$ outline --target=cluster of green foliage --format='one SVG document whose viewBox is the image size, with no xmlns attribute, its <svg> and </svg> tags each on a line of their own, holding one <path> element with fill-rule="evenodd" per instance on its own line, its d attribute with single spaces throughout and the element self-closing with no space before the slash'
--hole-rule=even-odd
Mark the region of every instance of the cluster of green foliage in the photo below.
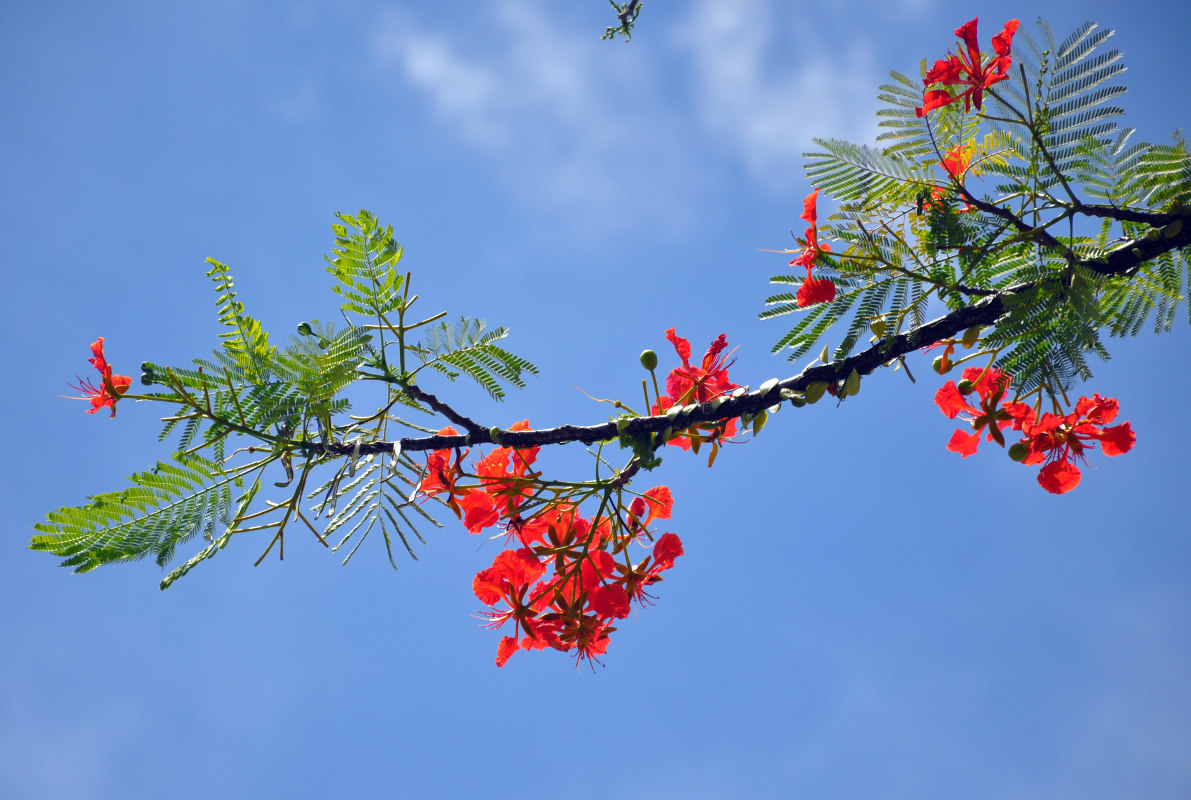
<svg viewBox="0 0 1191 800">
<path fill-rule="evenodd" d="M 325 545 L 331 534 L 342 533 L 335 550 L 355 540 L 345 563 L 371 531 L 380 530 L 392 561 L 392 538 L 397 537 L 412 556 L 411 538 L 422 539 L 411 517 L 438 524 L 411 496 L 422 467 L 394 450 L 388 460 L 374 453 L 345 459 L 328 448 L 333 443 L 356 443 L 386 438 L 391 423 L 422 432 L 431 431 L 393 414 L 395 406 L 430 414 L 415 386 L 422 370 L 451 379 L 467 375 L 500 401 L 506 385 L 524 387 L 524 374 L 537 372 L 531 363 L 498 345 L 508 334 L 504 328 L 487 329 L 483 320 L 463 318 L 452 324 L 437 323 L 445 314 L 407 323 L 406 314 L 418 298 L 409 294 L 410 275 L 397 269 L 403 253 L 390 228 L 364 210 L 357 215 L 337 214 L 334 250 L 326 260 L 346 325 L 302 321 L 287 345 L 279 349 L 237 296 L 229 267 L 209 259 L 219 321 L 224 327 L 219 350 L 187 367 L 143 363 L 141 383 L 161 390 L 138 397 L 176 404 L 175 412 L 165 417 L 160 440 L 176 436 L 173 460 L 131 477 L 131 488 L 93 497 L 86 506 L 59 509 L 37 528 L 31 547 L 66 557 L 62 564 L 84 572 L 106 563 L 153 557 L 161 567 L 171 563 L 179 547 L 198 535 L 205 543 L 198 552 L 163 578 L 162 589 L 223 548 L 235 533 L 276 528 L 279 537 L 292 520 L 304 522 Z M 348 388 L 361 379 L 384 384 L 387 400 L 376 414 L 352 416 Z M 273 465 L 285 473 L 286 480 L 274 484 L 288 492 L 281 502 L 267 502 L 265 512 L 249 513 L 249 507 L 260 491 L 265 471 Z M 309 475 L 319 467 L 330 473 L 318 487 L 307 490 Z M 229 455 L 225 445 L 231 437 L 251 440 L 251 445 Z M 321 532 L 313 522 L 326 515 Z M 317 501 L 303 512 L 303 501 Z"/>
<path fill-rule="evenodd" d="M 999 351 L 998 366 L 1011 374 L 1023 391 L 1040 387 L 1055 395 L 1092 376 L 1088 357 L 1109 357 L 1100 335 L 1135 335 L 1153 313 L 1155 331 L 1169 330 L 1191 275 L 1181 248 L 1144 261 L 1131 275 L 1104 274 L 1096 267 L 1124 244 L 1161 234 L 1166 215 L 1191 207 L 1191 157 L 1181 136 L 1168 146 L 1131 141 L 1134 131 L 1117 127 L 1123 111 L 1112 103 L 1123 94 L 1121 53 L 1105 47 L 1112 33 L 1087 22 L 1059 43 L 1044 21 L 1033 35 L 1020 30 L 1014 43 L 1015 79 L 999 83 L 986 94 L 984 113 L 970 113 L 958 102 L 921 117 L 915 112 L 923 103 L 923 82 L 895 72 L 879 92 L 881 133 L 875 147 L 834 140 L 815 140 L 821 150 L 805 154 L 807 179 L 841 204 L 821 234 L 845 245 L 821 259 L 838 290 L 835 301 L 802 309 L 790 289 L 769 297 L 762 319 L 797 314 L 797 323 L 773 346 L 794 361 L 818 346 L 825 335 L 841 335 L 833 358 L 849 356 L 877 321 L 888 336 L 922 326 L 936 301 L 954 309 L 1015 287 L 1039 284 L 1028 298 L 1017 297 L 1010 312 L 991 332 L 984 345 Z M 971 161 L 958 185 L 942 167 L 941 160 L 961 147 Z M 793 274 L 772 277 L 774 285 L 797 288 L 804 276 Z"/>
</svg>

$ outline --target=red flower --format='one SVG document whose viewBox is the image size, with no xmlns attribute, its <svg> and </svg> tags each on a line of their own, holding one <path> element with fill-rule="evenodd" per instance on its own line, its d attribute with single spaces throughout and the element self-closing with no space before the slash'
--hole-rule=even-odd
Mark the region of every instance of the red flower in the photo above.
<svg viewBox="0 0 1191 800">
<path fill-rule="evenodd" d="M 655 543 L 652 554 L 630 570 L 621 564 L 616 564 L 616 570 L 622 574 L 616 581 L 623 586 L 628 597 L 642 604 L 649 604 L 653 597 L 645 592 L 644 588 L 662 580 L 660 572 L 673 567 L 675 559 L 684 554 L 680 538 L 674 533 L 664 533 Z"/>
<path fill-rule="evenodd" d="M 483 489 L 503 509 L 502 513 L 508 516 L 514 514 L 526 496 L 532 492 L 531 479 L 537 475 L 530 468 L 536 460 L 540 447 L 526 448 L 498 447 L 478 462 L 476 466 L 476 473 L 482 483 Z M 509 431 L 529 430 L 528 419 L 511 425 Z"/>
<path fill-rule="evenodd" d="M 673 344 L 683 364 L 671 371 L 666 380 L 667 395 L 660 396 L 658 403 L 651 406 L 651 415 L 664 414 L 671 406 L 706 402 L 728 393 L 738 387 L 728 379 L 728 369 L 733 362 L 726 362 L 727 356 L 723 353 L 727 346 L 726 334 L 722 334 L 711 343 L 699 366 L 690 365 L 691 349 L 688 340 L 676 335 L 675 328 L 666 330 L 667 339 Z M 694 448 L 697 453 L 701 442 L 710 441 L 715 446 L 724 438 L 729 438 L 736 434 L 736 420 L 732 419 L 703 427 L 695 426 L 688 430 L 696 432 L 688 435 L 677 436 L 669 440 L 668 444 L 673 444 L 685 450 Z"/>
<path fill-rule="evenodd" d="M 1019 25 L 1019 20 L 1013 19 L 1006 23 L 1002 31 L 991 40 L 995 55 L 987 65 L 983 64 L 977 40 L 977 19 L 974 19 L 954 31 L 963 42 L 957 53 L 936 61 L 923 80 L 924 86 L 943 84 L 949 87 L 968 86 L 960 93 L 953 96 L 949 89 L 932 89 L 925 92 L 923 106 L 916 109 L 917 116 L 921 117 L 933 110 L 963 99 L 966 112 L 974 105 L 978 111 L 982 109 L 983 91 L 996 83 L 1006 79 L 1011 60 L 1011 40 Z"/>
<path fill-rule="evenodd" d="M 939 164 L 956 183 L 962 183 L 962 177 L 971 162 L 972 148 L 965 145 L 960 145 L 950 151 Z M 931 189 L 931 203 L 925 205 L 924 208 L 929 208 L 935 203 L 940 203 L 949 192 L 945 187 L 936 186 Z M 971 207 L 966 201 L 958 213 L 964 213 L 970 211 Z"/>
<path fill-rule="evenodd" d="M 98 386 L 77 376 L 80 383 L 70 386 L 89 396 L 92 408 L 86 413 L 93 414 L 103 407 L 111 408 L 111 418 L 116 415 L 116 403 L 131 385 L 131 377 L 113 374 L 111 366 L 106 362 L 103 350 L 104 337 L 99 337 L 91 346 L 93 357 L 87 360 L 100 372 L 100 382 Z"/>
<path fill-rule="evenodd" d="M 687 339 L 677 336 L 673 327 L 666 331 L 667 340 L 671 341 L 683 364 L 671 371 L 667 378 L 666 385 L 667 392 L 673 402 L 680 404 L 703 403 L 737 388 L 728 378 L 728 370 L 732 362 L 725 363 L 726 357 L 723 353 L 727 346 L 726 334 L 721 334 L 710 345 L 698 367 L 690 365 L 691 348 Z"/>
<path fill-rule="evenodd" d="M 804 199 L 804 211 L 800 218 L 810 223 L 805 233 L 806 246 L 801 254 L 789 262 L 789 266 L 804 266 L 808 275 L 796 294 L 798 306 L 803 307 L 822 302 L 829 302 L 835 299 L 836 289 L 834 283 L 828 279 L 812 278 L 811 270 L 821 253 L 830 251 L 829 245 L 819 243 L 817 235 L 817 212 L 816 205 L 819 189 L 817 188 Z"/>
<path fill-rule="evenodd" d="M 801 307 L 834 300 L 836 295 L 836 286 L 830 279 L 808 277 L 800 287 L 796 295 L 797 304 Z"/>
<path fill-rule="evenodd" d="M 537 649 L 532 642 L 538 641 L 540 646 L 552 644 L 555 639 L 554 625 L 537 619 L 538 614 L 546 605 L 544 597 L 532 602 L 528 602 L 529 587 L 543 575 L 546 569 L 529 548 L 506 550 L 497 555 L 491 567 L 478 573 L 473 580 L 473 592 L 482 603 L 491 607 L 502 601 L 510 607 L 506 610 L 492 610 L 483 612 L 487 627 L 496 630 L 511 619 L 527 636 L 531 643 L 518 645 L 516 636 L 502 638 L 498 648 L 496 666 L 503 666 L 517 649 Z"/>
<path fill-rule="evenodd" d="M 423 478 L 418 485 L 418 492 L 430 496 L 445 492 L 447 496 L 445 501 L 449 508 L 462 520 L 463 512 L 458 501 L 469 493 L 470 489 L 459 489 L 456 485 L 462 473 L 462 461 L 469 451 L 456 451 L 453 463 L 451 450 L 443 449 L 431 452 L 427 457 L 427 467 Z M 438 435 L 457 435 L 457 431 L 449 426 L 439 430 Z"/>
<path fill-rule="evenodd" d="M 971 422 L 974 434 L 957 429 L 946 448 L 965 457 L 976 452 L 982 430 L 987 429 L 987 439 L 1003 445 L 1004 439 L 1000 429 L 1013 423 L 1010 414 L 998 406 L 1010 384 L 1011 378 L 999 370 L 991 368 L 966 368 L 963 373 L 963 382 L 971 384 L 966 396 L 953 381 L 949 381 L 935 394 L 935 403 L 948 418 L 962 417 Z M 967 398 L 974 392 L 980 400 L 979 407 L 972 405 Z"/>
<path fill-rule="evenodd" d="M 633 499 L 629 509 L 630 519 L 629 524 L 631 529 L 636 530 L 646 527 L 655 519 L 669 519 L 672 513 L 673 503 L 672 495 L 668 487 L 660 486 L 648 490 L 641 496 Z"/>
<path fill-rule="evenodd" d="M 1076 487 L 1082 478 L 1075 461 L 1086 461 L 1085 453 L 1099 441 L 1104 455 L 1115 456 L 1131 450 L 1136 439 L 1129 422 L 1105 428 L 1118 415 L 1118 404 L 1115 398 L 1104 398 L 1096 394 L 1091 398 L 1081 397 L 1072 412 L 1064 416 L 1048 413 L 1037 416 L 1032 407 L 1019 403 L 1006 404 L 1005 409 L 1012 417 L 1014 428 L 1025 434 L 1026 455 L 1021 462 L 1028 465 L 1045 463 L 1038 476 L 1039 484 L 1050 493 L 1062 494 Z"/>
</svg>

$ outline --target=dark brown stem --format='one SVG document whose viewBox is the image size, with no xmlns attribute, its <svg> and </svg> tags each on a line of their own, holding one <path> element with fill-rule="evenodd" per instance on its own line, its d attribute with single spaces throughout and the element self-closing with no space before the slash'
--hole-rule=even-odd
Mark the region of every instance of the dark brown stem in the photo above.
<svg viewBox="0 0 1191 800">
<path fill-rule="evenodd" d="M 1028 302 L 1036 290 L 1062 286 L 1065 278 L 1058 276 L 1010 287 L 907 332 L 881 340 L 864 351 L 838 361 L 809 368 L 770 387 L 765 393 L 754 391 L 738 396 L 692 406 L 672 417 L 663 415 L 634 418 L 620 424 L 609 422 L 588 426 L 570 425 L 527 431 L 499 431 L 501 446 L 524 447 L 581 442 L 587 445 L 626 436 L 639 436 L 671 430 L 677 432 L 694 425 L 715 422 L 755 413 L 781 403 L 781 389 L 803 392 L 813 383 L 844 380 L 853 370 L 867 376 L 884 365 L 942 339 L 953 337 L 974 325 L 989 326 L 1001 319 L 1013 306 Z M 1097 260 L 1075 259 L 1073 264 L 1105 277 L 1131 275 L 1144 263 L 1162 254 L 1191 246 L 1191 210 L 1165 217 L 1184 220 L 1185 224 L 1176 235 L 1128 242 Z M 469 435 L 440 435 L 401 439 L 401 451 L 407 453 L 494 443 L 490 431 L 454 411 L 456 421 L 468 428 Z M 392 452 L 393 442 L 379 441 L 360 445 L 361 455 Z M 329 455 L 350 455 L 353 445 L 337 443 L 326 447 Z M 418 390 L 415 396 L 433 406 L 426 397 L 432 397 Z"/>
</svg>

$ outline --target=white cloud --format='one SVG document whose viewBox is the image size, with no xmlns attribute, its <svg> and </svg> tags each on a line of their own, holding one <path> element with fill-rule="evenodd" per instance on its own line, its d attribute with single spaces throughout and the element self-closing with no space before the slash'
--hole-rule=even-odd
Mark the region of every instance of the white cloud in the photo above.
<svg viewBox="0 0 1191 800">
<path fill-rule="evenodd" d="M 817 36 L 799 27 L 789 8 L 784 19 L 775 20 L 772 5 L 765 0 L 743 0 L 731 3 L 699 0 L 675 39 L 679 47 L 689 52 L 693 60 L 698 112 L 705 126 L 719 136 L 754 176 L 767 183 L 788 183 L 792 175 L 801 175 L 801 153 L 810 147 L 812 136 L 867 141 L 877 132 L 873 114 L 878 73 L 862 41 L 841 46 L 838 32 L 829 38 L 838 45 L 830 51 L 818 50 Z M 778 49 L 778 59 L 769 57 Z"/>
<path fill-rule="evenodd" d="M 609 224 L 627 221 L 625 209 L 633 208 L 635 221 L 652 226 L 674 224 L 690 192 L 693 159 L 681 145 L 676 122 L 636 78 L 651 69 L 643 53 L 621 50 L 611 59 L 609 46 L 587 32 L 554 27 L 545 6 L 526 0 L 500 4 L 493 9 L 491 27 L 479 43 L 467 39 L 465 31 L 437 34 L 406 18 L 390 17 L 372 43 L 375 60 L 383 69 L 397 68 L 404 80 L 424 94 L 441 123 L 470 147 L 487 155 L 522 199 L 554 213 Z"/>
</svg>

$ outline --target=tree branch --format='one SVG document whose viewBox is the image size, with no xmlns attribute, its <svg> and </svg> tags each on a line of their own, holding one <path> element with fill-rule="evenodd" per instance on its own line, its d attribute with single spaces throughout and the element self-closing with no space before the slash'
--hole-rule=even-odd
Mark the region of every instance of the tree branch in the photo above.
<svg viewBox="0 0 1191 800">
<path fill-rule="evenodd" d="M 544 429 L 520 431 L 498 430 L 495 440 L 491 431 L 462 416 L 448 417 L 470 429 L 467 435 L 438 435 L 400 440 L 401 451 L 406 453 L 493 443 L 498 439 L 501 446 L 526 447 L 581 442 L 588 445 L 617 438 L 622 435 L 640 436 L 667 430 L 680 431 L 693 425 L 731 419 L 747 413 L 754 414 L 782 402 L 781 389 L 803 392 L 813 383 L 844 380 L 853 370 L 867 376 L 880 367 L 942 339 L 950 338 L 975 325 L 988 326 L 998 322 L 1013 306 L 1029 301 L 1031 294 L 1040 289 L 1060 286 L 1064 279 L 1058 276 L 1010 287 L 907 332 L 884 339 L 860 353 L 832 363 L 812 367 L 760 390 L 686 407 L 675 414 L 641 417 L 586 426 L 566 425 Z M 1104 277 L 1132 275 L 1147 260 L 1191 245 L 1191 210 L 1170 216 L 1170 221 L 1183 220 L 1184 224 L 1174 235 L 1127 242 L 1098 260 L 1079 260 L 1074 263 Z M 382 441 L 360 444 L 360 454 L 392 453 L 394 443 Z M 355 444 L 334 443 L 324 451 L 334 455 L 350 455 Z M 416 396 L 436 408 L 427 398 L 434 397 L 419 390 Z"/>
</svg>

